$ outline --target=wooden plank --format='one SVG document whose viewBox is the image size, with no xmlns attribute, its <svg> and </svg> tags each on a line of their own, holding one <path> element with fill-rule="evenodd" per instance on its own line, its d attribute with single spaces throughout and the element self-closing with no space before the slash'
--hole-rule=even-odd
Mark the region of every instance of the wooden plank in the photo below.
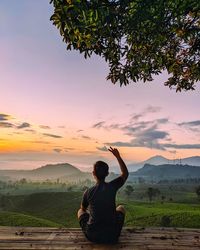
<svg viewBox="0 0 200 250">
<path fill-rule="evenodd" d="M 65 228 L 41 228 L 27 227 L 29 228 L 21 227 L 0 227 L 0 249 L 11 250 L 31 250 L 41 249 L 64 250 L 108 250 L 112 249 L 137 250 L 148 250 L 146 249 L 155 250 L 200 250 L 200 229 L 153 228 L 126 228 L 122 231 L 119 243 L 114 245 L 102 245 L 94 244 L 86 240 L 80 229 L 75 228 L 71 229 Z"/>
</svg>

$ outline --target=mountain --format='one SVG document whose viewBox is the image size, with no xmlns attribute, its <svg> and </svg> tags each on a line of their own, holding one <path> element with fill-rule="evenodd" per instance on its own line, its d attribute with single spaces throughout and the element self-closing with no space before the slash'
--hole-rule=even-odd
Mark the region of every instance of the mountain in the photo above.
<svg viewBox="0 0 200 250">
<path fill-rule="evenodd" d="M 79 169 L 67 163 L 63 163 L 59 164 L 49 164 L 33 170 L 31 170 L 31 176 L 40 177 L 46 178 L 48 175 L 48 178 L 52 179 L 58 178 L 62 176 L 81 175 L 82 173 Z"/>
<path fill-rule="evenodd" d="M 200 166 L 200 156 L 194 156 L 192 157 L 184 158 L 181 160 L 182 164 L 184 164 L 196 166 Z"/>
<path fill-rule="evenodd" d="M 134 172 L 141 168 L 147 163 L 155 165 L 158 165 L 168 163 L 169 160 L 166 158 L 162 156 L 158 155 L 156 156 L 154 156 L 144 161 L 138 163 L 134 163 L 130 164 L 127 165 L 130 172 Z"/>
<path fill-rule="evenodd" d="M 169 160 L 166 158 L 162 156 L 158 155 L 156 156 L 154 156 L 148 159 L 144 162 L 142 163 L 148 163 L 154 165 L 161 165 L 159 164 L 167 163 Z"/>
<path fill-rule="evenodd" d="M 29 180 L 43 180 L 50 179 L 55 180 L 59 178 L 66 179 L 64 180 L 70 179 L 70 180 L 74 179 L 79 180 L 84 179 L 91 178 L 91 175 L 89 173 L 85 173 L 79 170 L 79 169 L 72 165 L 67 163 L 61 163 L 57 164 L 49 164 L 36 169 L 30 170 L 0 170 L 1 181 L 3 178 L 8 179 L 16 179 L 14 180 L 25 178 Z"/>
<path fill-rule="evenodd" d="M 156 156 L 154 156 L 144 161 L 137 163 L 129 164 L 127 165 L 130 172 L 134 172 L 141 168 L 146 164 L 158 165 L 167 164 L 177 164 L 181 163 L 181 164 L 185 165 L 185 164 L 193 166 L 199 166 L 200 168 L 200 156 L 194 156 L 186 158 L 178 159 L 168 159 L 162 156 L 158 155 Z"/>
<path fill-rule="evenodd" d="M 133 179 L 141 177 L 142 178 L 148 181 L 153 181 L 168 180 L 181 179 L 200 178 L 200 167 L 187 165 L 180 165 L 176 164 L 176 165 L 171 164 L 155 165 L 149 164 L 145 164 L 143 167 L 135 172 L 130 173 L 130 180 Z"/>
</svg>

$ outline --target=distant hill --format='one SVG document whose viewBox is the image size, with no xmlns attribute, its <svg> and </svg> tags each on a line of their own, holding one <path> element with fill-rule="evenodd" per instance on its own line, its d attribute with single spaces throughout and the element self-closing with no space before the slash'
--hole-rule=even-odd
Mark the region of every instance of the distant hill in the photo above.
<svg viewBox="0 0 200 250">
<path fill-rule="evenodd" d="M 60 164 L 49 164 L 33 170 L 31 170 L 31 176 L 46 178 L 48 175 L 48 178 L 52 179 L 53 178 L 58 178 L 62 176 L 80 175 L 83 173 L 77 168 L 72 165 L 71 165 L 67 163 L 62 163 Z"/>
<path fill-rule="evenodd" d="M 158 155 L 156 156 L 154 156 L 144 161 L 137 163 L 128 164 L 128 168 L 130 172 L 134 172 L 141 168 L 146 164 L 158 165 L 167 164 L 178 164 L 181 162 L 182 165 L 186 165 L 185 164 L 193 166 L 199 166 L 200 168 L 200 156 L 194 156 L 186 158 L 178 159 L 168 159 L 162 156 Z"/>
<path fill-rule="evenodd" d="M 182 164 L 184 164 L 196 166 L 200 166 L 200 156 L 192 156 L 194 157 L 190 157 L 181 159 Z"/>
<path fill-rule="evenodd" d="M 7 179 L 20 179 L 25 178 L 31 180 L 42 180 L 51 179 L 55 180 L 59 178 L 66 179 L 74 179 L 78 180 L 82 179 L 91 178 L 91 174 L 83 172 L 79 170 L 79 169 L 72 165 L 67 163 L 61 163 L 59 164 L 49 164 L 36 169 L 30 170 L 0 170 L 0 175 L 2 180 L 4 176 Z"/>
<path fill-rule="evenodd" d="M 176 165 L 171 164 L 155 165 L 149 164 L 145 164 L 142 168 L 130 174 L 130 179 L 134 179 L 136 177 L 141 177 L 146 180 L 153 181 L 166 180 L 183 179 L 196 178 L 200 178 L 200 167 L 187 165 L 180 165 L 176 164 Z"/>
</svg>

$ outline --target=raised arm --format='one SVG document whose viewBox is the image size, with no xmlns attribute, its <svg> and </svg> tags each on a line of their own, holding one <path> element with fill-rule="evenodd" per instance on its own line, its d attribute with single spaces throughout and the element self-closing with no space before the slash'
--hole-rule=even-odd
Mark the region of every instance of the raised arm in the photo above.
<svg viewBox="0 0 200 250">
<path fill-rule="evenodd" d="M 121 171 L 121 176 L 124 180 L 125 182 L 128 177 L 129 173 L 127 168 L 126 165 L 121 157 L 119 152 L 118 149 L 110 147 L 108 150 L 115 156 L 119 164 Z"/>
</svg>

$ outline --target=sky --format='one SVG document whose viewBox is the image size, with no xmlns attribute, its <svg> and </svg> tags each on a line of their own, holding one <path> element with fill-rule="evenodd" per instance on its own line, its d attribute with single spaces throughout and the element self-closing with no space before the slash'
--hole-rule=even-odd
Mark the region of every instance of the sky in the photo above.
<svg viewBox="0 0 200 250">
<path fill-rule="evenodd" d="M 145 83 L 140 82 L 131 84 L 125 87 L 120 87 L 106 80 L 108 72 L 108 66 L 101 57 L 94 56 L 90 59 L 85 60 L 83 56 L 75 51 L 66 51 L 66 46 L 62 41 L 58 31 L 49 20 L 54 8 L 49 4 L 49 0 L 0 0 L 0 169 L 10 169 L 15 168 L 28 169 L 35 168 L 47 163 L 66 162 L 73 164 L 81 168 L 86 168 L 92 165 L 96 160 L 103 160 L 116 165 L 116 161 L 107 148 L 111 146 L 118 148 L 126 163 L 143 161 L 155 155 L 161 155 L 171 159 L 200 155 L 200 114 L 199 110 L 200 90 L 198 85 L 194 91 L 177 93 L 162 84 L 168 79 L 165 71 L 151 82 Z"/>
</svg>

